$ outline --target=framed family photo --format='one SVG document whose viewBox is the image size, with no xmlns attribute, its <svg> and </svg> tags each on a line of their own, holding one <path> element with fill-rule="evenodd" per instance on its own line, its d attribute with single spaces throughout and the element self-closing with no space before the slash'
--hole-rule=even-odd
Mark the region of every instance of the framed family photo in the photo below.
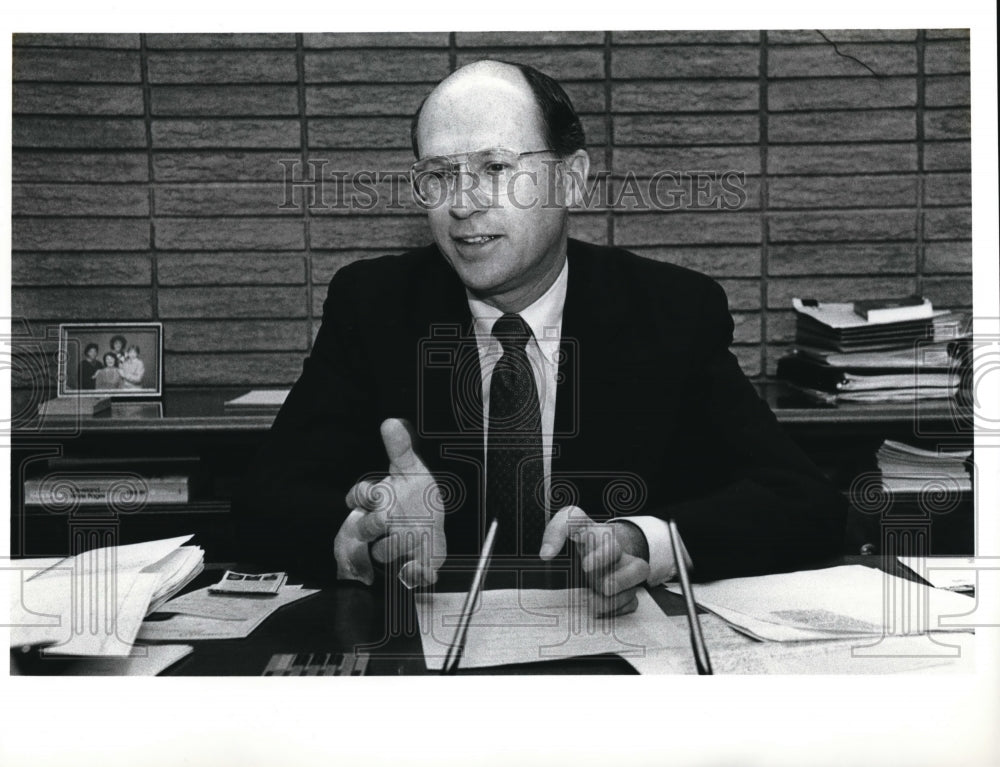
<svg viewBox="0 0 1000 767">
<path fill-rule="evenodd" d="M 161 396 L 163 391 L 162 349 L 162 323 L 82 323 L 78 324 L 61 324 L 59 328 L 59 358 L 58 397 L 73 396 L 154 397 Z"/>
</svg>

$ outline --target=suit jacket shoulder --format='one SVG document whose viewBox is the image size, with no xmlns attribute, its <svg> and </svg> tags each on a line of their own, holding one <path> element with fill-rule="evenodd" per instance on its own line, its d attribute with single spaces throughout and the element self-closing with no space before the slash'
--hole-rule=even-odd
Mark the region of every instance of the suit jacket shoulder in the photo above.
<svg viewBox="0 0 1000 767">
<path fill-rule="evenodd" d="M 712 334 L 715 345 L 727 346 L 732 340 L 732 323 L 724 290 L 716 281 L 706 275 L 678 265 L 646 258 L 621 248 L 595 245 L 570 239 L 568 251 L 570 262 L 570 285 L 567 298 L 567 311 L 572 321 L 586 312 L 599 308 L 602 324 L 628 326 L 649 340 L 680 332 L 694 338 L 705 338 L 705 333 Z"/>
</svg>

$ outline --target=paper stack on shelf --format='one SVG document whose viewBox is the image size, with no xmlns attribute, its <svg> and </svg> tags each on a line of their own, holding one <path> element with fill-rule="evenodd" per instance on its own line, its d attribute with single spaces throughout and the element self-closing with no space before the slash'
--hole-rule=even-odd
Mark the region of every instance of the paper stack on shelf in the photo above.
<svg viewBox="0 0 1000 767">
<path fill-rule="evenodd" d="M 949 450 L 931 451 L 886 439 L 876 453 L 877 464 L 882 476 L 882 483 L 887 491 L 895 493 L 955 493 L 972 490 L 971 478 L 965 464 L 971 456 L 972 450 Z"/>
<path fill-rule="evenodd" d="M 793 304 L 796 314 L 796 342 L 790 354 L 778 361 L 777 376 L 814 399 L 829 404 L 844 402 L 910 402 L 920 399 L 951 398 L 957 393 L 961 380 L 960 362 L 950 354 L 951 344 L 963 335 L 963 316 L 954 312 L 934 310 L 929 300 L 892 299 L 882 302 L 824 303 L 795 298 Z M 877 304 L 886 304 L 884 311 Z"/>
<path fill-rule="evenodd" d="M 192 535 L 144 543 L 94 549 L 65 558 L 11 560 L 0 574 L 5 581 L 10 599 L 10 647 L 44 645 L 46 654 L 89 656 L 129 656 L 143 619 L 151 611 L 176 594 L 203 569 L 203 551 L 198 547 L 184 545 Z"/>
</svg>

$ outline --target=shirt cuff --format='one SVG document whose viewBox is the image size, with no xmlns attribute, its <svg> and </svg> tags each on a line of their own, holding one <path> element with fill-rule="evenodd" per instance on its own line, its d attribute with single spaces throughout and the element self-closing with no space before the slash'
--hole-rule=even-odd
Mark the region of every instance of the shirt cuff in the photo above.
<svg viewBox="0 0 1000 767">
<path fill-rule="evenodd" d="M 650 575 L 647 580 L 647 585 L 654 586 L 664 583 L 677 577 L 677 568 L 671 544 L 669 529 L 667 522 L 657 517 L 649 516 L 632 516 L 625 518 L 620 518 L 612 521 L 619 522 L 628 522 L 638 527 L 646 539 L 649 552 Z M 691 559 L 682 541 L 680 541 L 681 550 L 688 568 L 691 568 Z"/>
</svg>

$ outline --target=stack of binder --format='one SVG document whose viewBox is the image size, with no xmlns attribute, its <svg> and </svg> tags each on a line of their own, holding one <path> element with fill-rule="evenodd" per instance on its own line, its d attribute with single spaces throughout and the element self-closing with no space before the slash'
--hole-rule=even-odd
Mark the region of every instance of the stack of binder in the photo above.
<svg viewBox="0 0 1000 767">
<path fill-rule="evenodd" d="M 884 302 L 822 303 L 797 298 L 792 301 L 796 312 L 796 340 L 791 353 L 778 361 L 777 376 L 817 401 L 834 404 L 845 402 L 910 402 L 920 399 L 954 398 L 960 385 L 959 362 L 953 355 L 953 342 L 962 337 L 964 318 L 961 314 L 933 309 L 931 302 L 923 298 L 891 300 Z"/>
</svg>

